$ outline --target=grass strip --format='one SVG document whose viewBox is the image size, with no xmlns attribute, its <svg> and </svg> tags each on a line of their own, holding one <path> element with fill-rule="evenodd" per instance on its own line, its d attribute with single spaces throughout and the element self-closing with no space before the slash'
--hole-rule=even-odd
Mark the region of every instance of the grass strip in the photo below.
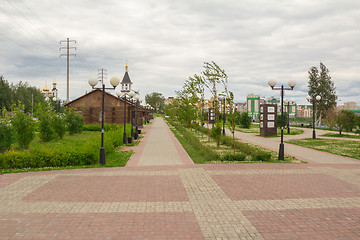
<svg viewBox="0 0 360 240">
<path fill-rule="evenodd" d="M 305 147 L 334 154 L 347 157 L 358 159 L 360 159 L 360 141 L 345 140 L 333 139 L 324 139 L 320 138 L 314 139 L 309 138 L 309 139 L 294 140 L 286 141 L 286 142 L 297 145 Z"/>
<path fill-rule="evenodd" d="M 328 134 L 324 134 L 320 136 L 329 137 L 334 137 L 345 138 L 349 138 L 360 139 L 360 135 L 357 135 L 343 134 L 327 133 Z"/>
</svg>

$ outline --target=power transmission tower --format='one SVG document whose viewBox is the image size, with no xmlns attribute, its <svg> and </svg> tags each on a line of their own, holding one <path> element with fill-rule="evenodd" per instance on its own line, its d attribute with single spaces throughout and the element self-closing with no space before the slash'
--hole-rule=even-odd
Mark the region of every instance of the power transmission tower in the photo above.
<svg viewBox="0 0 360 240">
<path fill-rule="evenodd" d="M 75 56 L 76 58 L 76 54 L 70 54 L 70 49 L 75 49 L 76 51 L 76 47 L 70 47 L 70 42 L 72 42 L 76 43 L 76 40 L 69 40 L 69 38 L 66 39 L 68 40 L 62 40 L 61 39 L 60 44 L 65 43 L 67 43 L 67 46 L 65 47 L 60 47 L 59 50 L 60 52 L 62 49 L 66 49 L 67 51 L 67 53 L 65 54 L 60 54 L 60 58 L 64 56 L 66 56 L 67 62 L 67 96 L 66 103 L 70 102 L 69 101 L 69 60 L 70 56 Z"/>
<path fill-rule="evenodd" d="M 101 79 L 101 83 L 104 84 L 104 78 L 107 79 L 107 70 L 105 69 L 98 69 L 99 73 L 98 74 L 98 78 L 99 82 Z"/>
</svg>

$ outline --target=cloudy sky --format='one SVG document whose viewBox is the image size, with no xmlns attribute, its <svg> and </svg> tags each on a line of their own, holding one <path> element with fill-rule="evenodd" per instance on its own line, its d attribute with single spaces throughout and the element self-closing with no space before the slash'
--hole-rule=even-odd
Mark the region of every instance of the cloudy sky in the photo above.
<svg viewBox="0 0 360 240">
<path fill-rule="evenodd" d="M 247 94 L 251 93 L 263 96 L 279 96 L 279 92 L 272 91 L 266 82 L 271 79 L 276 79 L 278 83 L 286 85 L 289 80 L 294 80 L 298 83 L 293 92 L 287 91 L 285 96 L 302 104 L 306 103 L 308 75 L 308 71 L 313 65 L 318 67 L 321 60 L 328 68 L 340 100 L 339 104 L 350 101 L 360 103 L 360 0 L 187 0 L 104 0 L 100 1 L 70 0 L 55 1 L 43 0 L 0 0 L 0 72 L 9 82 L 16 83 L 22 81 L 41 88 L 47 83 L 49 88 L 54 79 L 58 84 L 59 94 L 62 99 L 66 100 L 66 59 L 59 57 L 61 46 L 58 41 L 68 38 L 77 42 L 71 46 L 76 47 L 76 58 L 70 59 L 70 99 L 75 99 L 91 89 L 87 82 L 89 78 L 97 76 L 99 68 L 107 69 L 108 77 L 117 76 L 122 80 L 127 60 L 129 68 L 129 74 L 135 89 L 139 90 L 142 97 L 151 92 L 161 92 L 165 97 L 174 96 L 176 91 L 181 89 L 185 80 L 202 71 L 204 62 L 215 61 L 228 74 L 230 90 L 234 92 L 236 101 L 245 102 Z"/>
</svg>

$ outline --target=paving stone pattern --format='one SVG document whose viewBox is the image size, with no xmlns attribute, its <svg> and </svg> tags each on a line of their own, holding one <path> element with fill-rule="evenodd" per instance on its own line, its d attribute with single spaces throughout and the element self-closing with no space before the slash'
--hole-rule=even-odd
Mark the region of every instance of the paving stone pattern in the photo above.
<svg viewBox="0 0 360 240">
<path fill-rule="evenodd" d="M 83 169 L 10 174 L 0 175 L 0 239 L 360 239 L 360 166 L 358 160 L 331 155 L 331 161 L 326 161 L 327 154 L 318 153 L 315 157 L 303 157 L 310 162 L 306 164 L 230 164 L 194 165 L 189 157 L 161 118 L 155 118 L 151 124 L 143 127 L 142 131 L 146 133 L 138 146 L 133 148 L 135 152 L 125 168 Z M 302 155 L 302 152 L 294 152 L 294 155 Z M 262 144 L 270 148 L 265 140 Z"/>
</svg>

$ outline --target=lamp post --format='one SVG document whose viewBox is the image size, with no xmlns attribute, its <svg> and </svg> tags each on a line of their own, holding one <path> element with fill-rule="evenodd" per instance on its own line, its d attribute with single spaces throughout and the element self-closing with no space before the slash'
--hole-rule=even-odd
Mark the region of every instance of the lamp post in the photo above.
<svg viewBox="0 0 360 240">
<path fill-rule="evenodd" d="M 134 138 L 133 122 L 133 110 L 131 110 L 131 122 L 130 120 L 131 126 L 131 137 Z M 133 99 L 136 94 L 132 89 L 129 93 L 130 98 Z"/>
<path fill-rule="evenodd" d="M 126 144 L 127 143 L 126 128 L 126 104 L 127 92 L 124 92 L 124 93 L 118 90 L 117 89 L 116 93 L 119 98 L 123 98 L 124 100 L 124 123 L 123 140 L 123 144 Z"/>
<path fill-rule="evenodd" d="M 99 88 L 94 87 L 97 85 L 98 81 L 98 79 L 96 78 L 90 78 L 88 81 L 88 82 L 92 87 L 92 89 L 102 89 L 102 119 L 101 117 L 102 123 L 101 139 L 100 158 L 100 164 L 103 165 L 105 164 L 105 150 L 103 145 L 104 143 L 104 108 L 105 90 L 108 89 L 115 89 L 116 87 L 120 82 L 119 78 L 115 77 L 110 78 L 110 82 L 113 87 L 114 88 L 105 88 L 105 85 L 103 81 L 103 76 L 100 81 L 101 81 L 102 86 L 103 87 Z"/>
<path fill-rule="evenodd" d="M 313 107 L 313 133 L 312 138 L 315 139 L 316 139 L 315 126 L 315 117 L 316 113 L 315 108 L 315 99 L 318 101 L 322 100 L 321 99 L 321 96 L 317 95 L 314 100 L 309 96 L 306 97 L 307 101 L 311 102 Z"/>
<path fill-rule="evenodd" d="M 287 121 L 287 134 L 290 134 L 289 117 L 290 119 L 290 103 L 288 100 L 287 109 L 288 114 Z"/>
<path fill-rule="evenodd" d="M 222 98 L 223 102 L 223 125 L 222 134 L 225 135 L 225 123 L 226 119 L 225 112 L 225 97 Z"/>
<path fill-rule="evenodd" d="M 284 123 L 283 108 L 283 103 L 284 91 L 287 90 L 293 90 L 296 84 L 296 82 L 291 80 L 291 81 L 288 82 L 288 84 L 290 87 L 291 88 L 286 88 L 282 85 L 279 87 L 275 88 L 276 82 L 275 80 L 270 80 L 268 83 L 272 90 L 280 90 L 281 92 L 281 142 L 279 148 L 278 160 L 284 160 L 284 153 L 283 134 Z"/>
<path fill-rule="evenodd" d="M 135 108 L 135 117 L 136 125 L 134 137 L 136 140 L 138 137 L 138 123 L 137 114 L 138 116 L 137 110 L 137 106 L 140 98 L 139 94 L 136 94 L 134 98 L 135 98 L 136 103 Z"/>
</svg>

